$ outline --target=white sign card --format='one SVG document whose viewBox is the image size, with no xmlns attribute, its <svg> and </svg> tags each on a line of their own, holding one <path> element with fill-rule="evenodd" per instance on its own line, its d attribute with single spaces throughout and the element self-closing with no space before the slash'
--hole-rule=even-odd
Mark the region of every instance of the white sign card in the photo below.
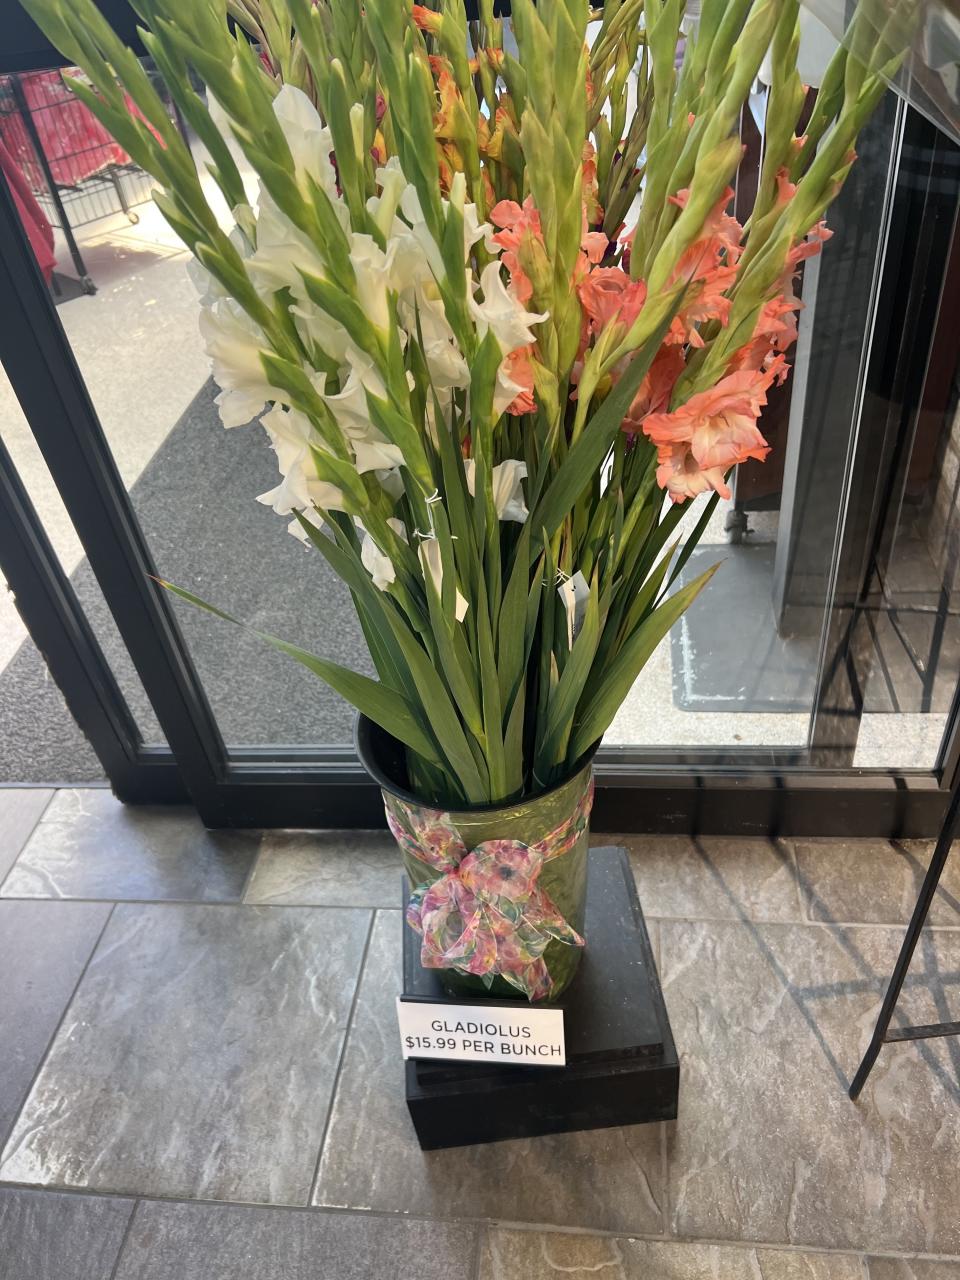
<svg viewBox="0 0 960 1280">
<path fill-rule="evenodd" d="M 565 1066 L 563 1009 L 502 1004 L 455 1004 L 405 998 L 396 998 L 403 1057 L 499 1062 L 512 1065 Z"/>
</svg>

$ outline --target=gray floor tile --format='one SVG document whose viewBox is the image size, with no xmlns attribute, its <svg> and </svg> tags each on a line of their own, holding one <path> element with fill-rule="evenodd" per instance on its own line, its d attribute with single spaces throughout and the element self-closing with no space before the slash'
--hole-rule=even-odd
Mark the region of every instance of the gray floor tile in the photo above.
<svg viewBox="0 0 960 1280">
<path fill-rule="evenodd" d="M 559 1275 L 584 1278 L 602 1276 L 604 1280 L 864 1280 L 860 1257 L 854 1254 L 822 1253 L 768 1249 L 748 1246 L 630 1240 L 581 1234 L 546 1233 L 492 1229 L 484 1239 L 478 1280 L 552 1280 Z"/>
<path fill-rule="evenodd" d="M 490 1217 L 513 1221 L 656 1233 L 662 1226 L 662 1170 L 660 1126 L 638 1126 L 428 1152 L 419 1149 L 406 1107 L 394 1001 L 400 988 L 400 912 L 378 913 L 325 1143 L 315 1200 L 316 1204 L 448 1216 Z"/>
<path fill-rule="evenodd" d="M 398 848 L 389 833 L 378 831 L 267 831 L 263 833 L 260 855 L 243 900 L 252 903 L 303 905 L 333 905 L 396 908 L 400 905 L 402 869 Z"/>
<path fill-rule="evenodd" d="M 810 919 L 819 921 L 905 923 L 909 921 L 933 847 L 928 841 L 892 842 L 881 840 L 797 840 L 795 846 L 801 884 Z M 929 920 L 934 925 L 960 926 L 960 847 L 949 854 L 940 885 L 940 890 L 932 905 Z"/>
<path fill-rule="evenodd" d="M 960 1259 L 950 1260 L 934 1260 L 918 1258 L 890 1258 L 868 1257 L 867 1262 L 868 1280 L 958 1280 L 960 1276 Z"/>
<path fill-rule="evenodd" d="M 9 1141 L 0 1166 L 0 1180 L 135 1193 L 301 1204 L 307 1201 L 370 918 L 361 910 L 121 904 L 117 907 Z"/>
<path fill-rule="evenodd" d="M 0 1101 L 0 1146 L 7 1136 L 110 911 L 109 904 L 33 902 L 0 902 Z"/>
<path fill-rule="evenodd" d="M 238 901 L 259 845 L 259 832 L 206 832 L 192 807 L 125 807 L 105 789 L 72 789 L 57 793 L 5 882 L 1 895 L 12 897 L 135 899 L 218 901 Z"/>
<path fill-rule="evenodd" d="M 115 1280 L 411 1280 L 472 1280 L 476 1246 L 476 1229 L 468 1225 L 436 1223 L 364 1215 L 226 1206 L 140 1203 Z"/>
<path fill-rule="evenodd" d="M 885 1047 L 858 1105 L 850 1102 L 845 1090 L 870 1035 L 901 938 L 900 929 L 664 922 L 661 926 L 661 977 L 681 1060 L 680 1121 L 667 1128 L 672 1233 L 683 1236 L 954 1255 L 960 1252 L 960 1122 L 959 1045 L 949 1040 Z M 903 1014 L 922 1023 L 946 1016 L 960 981 L 960 933 L 943 930 L 927 932 L 903 1000 Z"/>
<path fill-rule="evenodd" d="M 804 920 L 791 851 L 764 839 L 712 837 L 693 839 L 683 836 L 595 836 L 591 843 L 623 844 L 628 848 L 642 907 L 646 915 L 679 918 L 706 919 L 747 919 L 788 922 Z"/>
<path fill-rule="evenodd" d="M 0 885 L 18 856 L 24 844 L 49 803 L 54 793 L 51 789 L 37 788 L 0 788 Z"/>
<path fill-rule="evenodd" d="M 113 1269 L 135 1201 L 106 1197 L 82 1196 L 0 1188 L 0 1280 L 111 1280 Z"/>
</svg>

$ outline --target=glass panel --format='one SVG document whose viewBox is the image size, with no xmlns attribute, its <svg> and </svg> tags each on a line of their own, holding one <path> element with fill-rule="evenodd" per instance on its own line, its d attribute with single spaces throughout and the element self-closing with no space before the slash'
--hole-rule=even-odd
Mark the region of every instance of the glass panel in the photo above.
<svg viewBox="0 0 960 1280">
<path fill-rule="evenodd" d="M 687 582 L 712 564 L 722 561 L 718 574 L 677 625 L 642 674 L 607 738 L 623 743 L 680 748 L 707 747 L 741 759 L 802 761 L 809 743 L 830 606 L 837 545 L 848 492 L 848 464 L 859 420 L 861 385 L 887 224 L 885 194 L 896 154 L 900 114 L 895 96 L 890 93 L 860 141 L 857 164 L 827 219 L 835 235 L 803 267 L 798 341 L 788 357 L 793 365 L 787 384 L 771 389 L 759 424 L 772 450 L 764 462 L 745 463 L 734 478 L 732 500 L 720 504 L 682 576 Z M 697 519 L 697 505 L 686 520 Z"/>
<path fill-rule="evenodd" d="M 868 354 L 879 347 L 874 321 L 899 149 L 902 110 L 891 92 L 858 144 L 859 162 L 828 216 L 834 236 L 804 269 L 799 335 L 790 382 L 772 394 L 761 423 L 772 449 L 767 461 L 741 467 L 730 502 L 720 504 L 683 577 L 723 559 L 721 573 L 651 659 L 605 740 L 694 759 L 931 768 L 935 762 L 947 702 L 960 670 L 960 638 L 953 637 L 953 581 L 958 431 L 949 396 L 926 425 L 892 421 L 891 397 L 864 385 Z M 319 558 L 289 537 L 284 520 L 254 499 L 277 484 L 276 462 L 259 426 L 222 429 L 197 330 L 197 303 L 183 251 L 122 156 L 111 159 L 129 212 L 102 167 L 77 179 L 61 214 L 27 160 L 22 166 L 50 214 L 73 225 L 74 253 L 62 227 L 57 230 L 55 292 L 59 312 L 161 573 L 250 623 L 361 671 L 373 672 L 347 591 Z M 249 635 L 176 601 L 174 607 L 225 740 L 231 745 L 350 744 L 353 711 L 323 684 Z M 870 588 L 876 656 L 861 638 L 868 614 L 837 590 L 838 574 L 863 583 L 862 558 L 882 546 L 883 583 Z M 899 489 L 876 493 L 876 462 L 857 452 L 865 390 L 871 418 L 885 417 L 884 467 L 904 479 Z M 824 749 L 826 687 L 835 664 L 853 665 L 859 682 L 857 694 L 843 693 L 844 731 Z M 759 154 L 762 100 L 743 122 L 743 140 Z M 881 336 L 897 359 L 903 326 L 891 312 Z M 956 207 L 956 169 L 939 177 L 942 199 Z M 900 184 L 919 181 L 920 154 L 903 160 Z M 737 196 L 740 220 L 749 216 L 749 181 Z M 918 247 L 908 242 L 895 250 L 910 262 Z M 864 503 L 873 515 L 851 533 Z M 93 296 L 80 291 L 84 276 L 97 288 Z M 238 156 L 251 195 L 256 183 Z"/>
<path fill-rule="evenodd" d="M 731 501 L 720 505 L 683 575 L 688 580 L 717 560 L 721 570 L 654 656 L 608 734 L 607 741 L 675 748 L 713 748 L 714 757 L 846 767 L 934 769 L 960 670 L 955 574 L 958 515 L 957 333 L 960 274 L 954 229 L 958 202 L 957 149 L 912 112 L 905 115 L 891 92 L 858 146 L 858 164 L 828 216 L 834 236 L 804 268 L 800 325 L 790 382 L 772 393 L 760 424 L 772 448 L 767 461 L 741 467 Z M 893 163 L 897 177 L 889 210 L 883 198 Z"/>
<path fill-rule="evenodd" d="M 199 334 L 197 293 L 185 269 L 190 257 L 148 196 L 153 182 L 108 138 L 81 104 L 65 93 L 57 70 L 0 78 L 0 130 L 56 234 L 51 288 L 58 312 L 160 573 L 262 630 L 276 633 L 361 670 L 373 673 L 347 591 L 315 554 L 308 553 L 286 532 L 286 521 L 254 500 L 277 483 L 276 461 L 259 426 L 224 431 Z M 351 744 L 353 709 L 301 668 L 248 634 L 174 599 L 174 609 L 225 740 L 232 744 Z M 203 182 L 209 201 L 227 227 L 233 221 L 212 179 Z M 38 149 L 42 148 L 62 207 L 53 200 Z M 256 184 L 239 151 L 235 154 L 252 196 Z M 193 139 L 200 164 L 204 149 Z M 47 506 L 54 524 L 63 518 Z"/>
<path fill-rule="evenodd" d="M 9 590 L 0 591 L 0 771 L 0 782 L 85 782 L 101 780 L 105 774 L 90 745 L 74 721 L 39 652 L 28 635 Z M 140 731 L 142 740 L 149 745 L 165 745 L 165 738 L 95 578 L 85 558 L 77 534 L 32 435 L 4 371 L 0 367 L 0 436 L 95 634 Z"/>
</svg>

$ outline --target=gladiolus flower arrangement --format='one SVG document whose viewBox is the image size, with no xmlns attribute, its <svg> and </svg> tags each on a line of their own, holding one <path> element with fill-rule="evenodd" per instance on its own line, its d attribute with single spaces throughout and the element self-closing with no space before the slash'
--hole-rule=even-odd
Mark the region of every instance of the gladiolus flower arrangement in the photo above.
<svg viewBox="0 0 960 1280">
<path fill-rule="evenodd" d="M 401 0 L 132 0 L 146 27 L 142 40 L 208 157 L 205 162 L 236 221 L 227 233 L 209 208 L 192 154 L 133 53 L 120 42 L 90 0 L 29 0 L 29 12 L 88 79 L 70 83 L 136 161 L 157 179 L 157 205 L 195 256 L 204 336 L 226 428 L 259 419 L 276 452 L 280 483 L 261 496 L 349 585 L 379 679 L 374 680 L 267 636 L 405 745 L 411 785 L 426 802 L 475 807 L 536 795 L 564 777 L 604 733 L 651 653 L 711 575 L 674 586 L 736 464 L 766 456 L 761 414 L 770 385 L 786 378 L 800 303 L 793 292 L 797 266 L 829 237 L 823 216 L 852 163 L 855 137 L 884 90 L 884 41 L 873 41 L 860 60 L 840 46 L 801 131 L 806 92 L 797 72 L 798 0 L 704 0 L 698 22 L 685 24 L 682 0 L 611 0 L 595 12 L 585 0 L 512 0 L 512 38 L 488 0 L 469 24 L 461 0 L 441 0 L 438 10 Z M 732 216 L 733 185 L 742 157 L 738 120 L 768 49 L 773 70 L 756 202 L 745 225 Z M 192 82 L 199 75 L 260 183 L 251 203 L 225 137 Z M 681 523 L 689 499 L 710 495 L 697 521 Z"/>
</svg>

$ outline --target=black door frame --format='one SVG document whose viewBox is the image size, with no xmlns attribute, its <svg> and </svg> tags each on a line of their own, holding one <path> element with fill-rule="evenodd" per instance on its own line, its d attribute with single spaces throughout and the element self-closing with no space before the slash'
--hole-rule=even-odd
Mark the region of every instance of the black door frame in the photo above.
<svg viewBox="0 0 960 1280">
<path fill-rule="evenodd" d="M 79 724 L 91 741 L 118 796 L 131 802 L 192 800 L 207 826 L 370 827 L 384 823 L 379 795 L 351 754 L 342 748 L 239 748 L 228 752 L 165 593 L 151 579 L 155 566 L 76 362 L 22 229 L 8 189 L 0 178 L 0 296 L 4 297 L 0 356 L 170 747 L 146 747 L 7 455 L 0 454 L 5 509 L 0 529 L 0 566 L 16 592 L 22 614 Z M 955 700 L 947 749 L 940 768 L 930 772 L 870 771 L 784 763 L 782 754 L 757 751 L 749 767 L 729 759 L 729 751 L 683 753 L 608 746 L 598 755 L 595 828 L 610 831 L 717 832 L 751 835 L 872 835 L 923 837 L 937 833 L 960 756 L 960 700 Z"/>
</svg>

